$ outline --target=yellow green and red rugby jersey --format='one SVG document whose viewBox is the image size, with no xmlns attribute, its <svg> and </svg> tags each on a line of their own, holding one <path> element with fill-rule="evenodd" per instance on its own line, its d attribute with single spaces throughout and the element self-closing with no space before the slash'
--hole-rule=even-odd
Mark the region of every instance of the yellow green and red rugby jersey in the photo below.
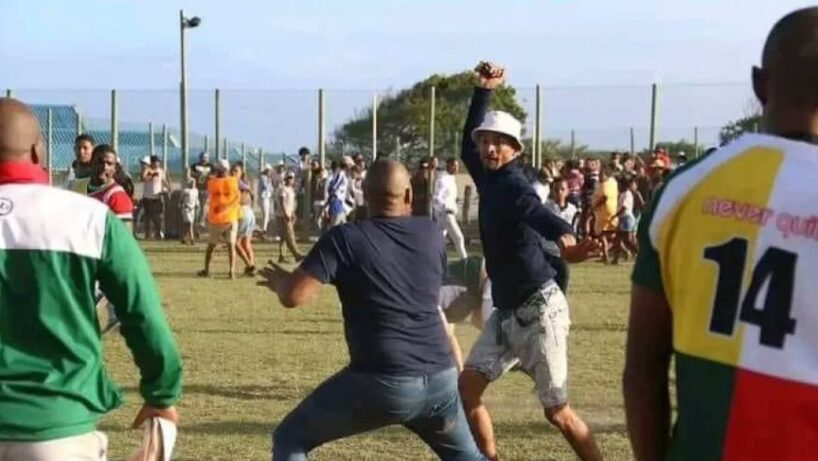
<svg viewBox="0 0 818 461">
<path fill-rule="evenodd" d="M 639 228 L 640 252 L 633 274 L 633 283 L 664 293 L 672 310 L 678 412 L 668 458 L 675 460 L 818 460 L 818 145 L 767 135 L 749 134 L 674 173 L 658 195 Z"/>
</svg>

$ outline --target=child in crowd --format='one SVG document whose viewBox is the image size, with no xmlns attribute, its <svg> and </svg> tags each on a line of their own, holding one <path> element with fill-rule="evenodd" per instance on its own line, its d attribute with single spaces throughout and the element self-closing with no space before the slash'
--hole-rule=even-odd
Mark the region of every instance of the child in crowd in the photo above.
<svg viewBox="0 0 818 461">
<path fill-rule="evenodd" d="M 252 237 L 256 227 L 256 219 L 252 205 L 253 201 L 253 196 L 250 188 L 246 188 L 241 191 L 240 203 L 241 209 L 238 225 L 238 235 L 236 243 L 236 249 L 239 256 L 246 264 L 245 275 L 251 276 L 255 275 L 255 263 L 254 252 L 252 246 Z"/>
<path fill-rule="evenodd" d="M 617 233 L 614 244 L 614 253 L 613 264 L 618 264 L 620 256 L 629 257 L 631 252 L 635 255 L 638 252 L 636 242 L 636 233 L 637 223 L 636 216 L 634 212 L 638 193 L 638 185 L 636 177 L 622 182 L 623 187 L 618 199 L 618 210 L 614 218 L 619 218 L 619 223 Z"/>
<path fill-rule="evenodd" d="M 192 246 L 195 241 L 194 226 L 197 210 L 201 205 L 199 202 L 199 193 L 197 189 L 195 179 L 190 179 L 187 183 L 187 187 L 181 191 L 181 211 L 183 227 L 182 240 L 182 244 L 188 243 Z"/>
</svg>

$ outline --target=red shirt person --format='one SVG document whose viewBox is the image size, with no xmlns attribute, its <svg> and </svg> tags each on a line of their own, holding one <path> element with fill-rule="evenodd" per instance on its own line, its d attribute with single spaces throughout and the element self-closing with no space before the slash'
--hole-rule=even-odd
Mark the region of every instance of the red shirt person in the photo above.
<svg viewBox="0 0 818 461">
<path fill-rule="evenodd" d="M 121 170 L 116 153 L 111 146 L 104 144 L 95 146 L 91 161 L 91 175 L 87 190 L 88 196 L 96 199 L 106 204 L 113 214 L 128 224 L 132 223 L 134 206 L 132 199 L 123 186 L 117 182 L 117 178 L 124 176 Z"/>
</svg>

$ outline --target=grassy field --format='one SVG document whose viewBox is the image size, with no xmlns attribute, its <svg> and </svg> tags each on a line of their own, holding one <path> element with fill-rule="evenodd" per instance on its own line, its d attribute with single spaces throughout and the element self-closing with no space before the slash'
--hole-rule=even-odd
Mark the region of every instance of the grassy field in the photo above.
<svg viewBox="0 0 818 461">
<path fill-rule="evenodd" d="M 168 317 L 183 355 L 185 369 L 183 395 L 179 408 L 182 419 L 175 459 L 192 461 L 213 460 L 269 460 L 270 433 L 280 419 L 326 377 L 348 362 L 336 292 L 328 286 L 311 306 L 285 311 L 270 293 L 256 287 L 254 279 L 227 280 L 225 252 L 217 254 L 211 279 L 198 279 L 194 274 L 202 266 L 203 246 L 183 247 L 170 243 L 150 244 L 143 247 L 151 262 Z M 625 431 L 620 382 L 624 353 L 629 266 L 609 267 L 594 262 L 574 267 L 570 297 L 573 324 L 570 339 L 570 400 L 595 432 L 607 460 L 629 460 L 631 456 Z M 488 389 L 487 402 L 494 419 L 499 448 L 504 460 L 567 460 L 575 458 L 560 434 L 545 422 L 530 381 L 521 373 L 512 373 Z M 105 337 L 106 360 L 112 377 L 126 390 L 126 406 L 108 415 L 100 427 L 109 434 L 112 460 L 122 460 L 140 441 L 141 433 L 128 428 L 141 402 L 135 388 L 138 376 L 121 336 L 114 334 Z M 314 451 L 312 460 L 424 460 L 436 458 L 414 435 L 398 426 L 335 442 Z M 456 330 L 467 353 L 478 332 L 465 323 Z M 257 247 L 258 261 L 266 261 L 272 253 L 271 245 Z"/>
</svg>

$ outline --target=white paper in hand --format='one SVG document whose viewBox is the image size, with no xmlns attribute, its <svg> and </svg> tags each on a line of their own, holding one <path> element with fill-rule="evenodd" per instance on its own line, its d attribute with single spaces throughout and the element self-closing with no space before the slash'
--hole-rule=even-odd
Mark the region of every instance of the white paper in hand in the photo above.
<svg viewBox="0 0 818 461">
<path fill-rule="evenodd" d="M 170 461 L 177 436 L 177 426 L 172 422 L 162 418 L 151 418 L 146 423 L 143 440 L 141 445 L 138 449 L 127 461 Z"/>
</svg>

